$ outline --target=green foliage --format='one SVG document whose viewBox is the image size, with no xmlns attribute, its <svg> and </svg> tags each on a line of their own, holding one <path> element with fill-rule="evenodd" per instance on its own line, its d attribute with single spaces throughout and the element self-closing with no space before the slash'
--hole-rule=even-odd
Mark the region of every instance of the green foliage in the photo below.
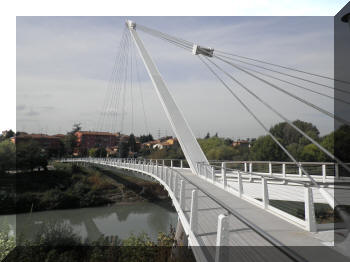
<svg viewBox="0 0 350 262">
<path fill-rule="evenodd" d="M 214 137 L 203 139 L 198 139 L 198 141 L 203 151 L 208 159 L 215 160 L 233 160 L 239 153 L 239 151 L 231 146 L 228 145 L 228 143 L 227 139 L 216 137 L 218 136 L 212 136 Z"/>
<path fill-rule="evenodd" d="M 122 158 L 127 158 L 129 154 L 129 144 L 125 142 L 120 142 L 118 147 L 119 157 Z"/>
<path fill-rule="evenodd" d="M 149 141 L 153 141 L 154 139 L 152 135 L 150 134 L 146 135 L 141 135 L 139 139 L 140 139 L 140 143 L 144 143 Z"/>
<path fill-rule="evenodd" d="M 16 163 L 17 169 L 30 170 L 34 171 L 34 168 L 38 168 L 42 167 L 46 170 L 48 162 L 48 157 L 46 151 L 40 147 L 40 145 L 36 141 L 30 140 L 30 141 L 17 144 L 16 149 Z"/>
<path fill-rule="evenodd" d="M 10 228 L 6 221 L 2 224 L 4 225 L 0 225 L 0 261 L 4 261 L 2 260 L 16 247 L 16 243 L 15 238 L 13 235 L 10 235 Z"/>
<path fill-rule="evenodd" d="M 311 143 L 305 138 L 297 131 L 286 122 L 282 122 L 282 123 L 277 124 L 269 130 L 275 136 L 280 139 L 281 143 L 285 146 L 295 143 L 305 145 Z M 312 125 L 312 123 L 305 122 L 300 120 L 297 120 L 292 123 L 312 138 L 318 141 L 319 131 L 316 126 Z"/>
<path fill-rule="evenodd" d="M 286 158 L 285 154 L 282 150 L 275 142 L 270 136 L 260 136 L 254 143 L 251 149 L 251 156 L 252 160 L 261 161 L 278 161 L 285 160 Z"/>
<path fill-rule="evenodd" d="M 129 148 L 131 152 L 137 152 L 136 141 L 134 134 L 130 134 L 128 142 Z"/>
<path fill-rule="evenodd" d="M 309 144 L 304 147 L 301 153 L 301 158 L 304 160 L 302 161 L 310 162 L 314 162 L 321 161 L 323 153 L 313 144 Z"/>
<path fill-rule="evenodd" d="M 16 165 L 16 152 L 15 145 L 9 140 L 5 140 L 1 142 L 0 143 L 0 174 L 12 169 L 15 169 Z"/>
<path fill-rule="evenodd" d="M 73 155 L 74 149 L 76 147 L 76 143 L 77 137 L 73 134 L 68 133 L 62 140 L 62 141 L 64 148 L 64 155 L 69 156 Z"/>
<path fill-rule="evenodd" d="M 90 150 L 89 148 L 88 155 L 91 157 L 105 157 L 107 156 L 107 152 L 105 148 L 91 148 Z"/>
</svg>

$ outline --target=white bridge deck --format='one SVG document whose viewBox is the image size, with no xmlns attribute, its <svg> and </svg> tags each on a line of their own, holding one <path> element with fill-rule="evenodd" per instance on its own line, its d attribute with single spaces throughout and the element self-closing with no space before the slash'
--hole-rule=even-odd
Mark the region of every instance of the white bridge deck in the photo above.
<svg viewBox="0 0 350 262">
<path fill-rule="evenodd" d="M 228 261 L 234 258 L 238 261 L 313 261 L 316 255 L 297 247 L 314 246 L 323 246 L 318 252 L 317 261 L 349 261 L 346 257 L 339 253 L 327 243 L 317 237 L 317 233 L 313 233 L 304 229 L 306 221 L 296 220 L 290 215 L 279 212 L 269 206 L 265 209 L 261 207 L 261 201 L 238 196 L 231 185 L 228 190 L 220 186 L 220 178 L 214 178 L 214 182 L 207 178 L 192 174 L 189 168 L 173 168 L 157 165 L 151 162 L 146 163 L 138 160 L 106 160 L 86 158 L 87 159 L 69 159 L 62 161 L 81 162 L 125 169 L 140 172 L 155 179 L 164 186 L 172 200 L 195 256 L 198 261 Z M 226 227 L 219 227 L 218 216 L 224 214 L 228 223 Z M 193 190 L 197 190 L 197 206 L 193 201 Z M 270 246 L 268 252 L 260 248 Z M 238 248 L 228 248 L 224 246 L 233 246 Z M 243 247 L 255 247 L 248 250 Z M 255 183 L 243 183 L 244 187 L 249 184 Z"/>
</svg>

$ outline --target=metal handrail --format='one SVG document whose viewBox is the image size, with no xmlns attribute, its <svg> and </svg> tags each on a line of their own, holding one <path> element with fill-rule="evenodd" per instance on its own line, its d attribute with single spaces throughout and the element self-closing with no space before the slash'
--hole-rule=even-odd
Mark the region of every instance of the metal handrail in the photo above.
<svg viewBox="0 0 350 262">
<path fill-rule="evenodd" d="M 268 242 L 281 251 L 281 252 L 294 261 L 299 262 L 306 262 L 306 260 L 299 255 L 294 251 L 288 247 L 283 245 L 283 244 L 275 238 L 247 219 L 241 215 L 236 211 L 223 202 L 218 199 L 206 190 L 199 186 L 192 183 L 189 179 L 184 176 L 177 170 L 173 168 L 167 167 L 174 172 L 184 180 L 199 190 L 206 195 L 213 201 L 225 210 L 229 214 L 235 217 L 244 224 Z"/>
<path fill-rule="evenodd" d="M 306 181 L 302 181 L 294 180 L 286 178 L 277 177 L 272 175 L 267 175 L 253 172 L 245 171 L 241 171 L 241 170 L 224 167 L 220 167 L 220 169 L 223 169 L 235 172 L 237 172 L 248 175 L 253 175 L 261 177 L 274 179 L 277 180 L 284 182 L 285 181 L 298 184 L 301 184 L 305 186 L 311 186 L 311 183 L 310 183 Z M 213 168 L 217 167 L 217 168 L 219 167 L 215 166 L 206 163 L 200 162 L 196 162 L 199 164 L 207 166 Z"/>
</svg>

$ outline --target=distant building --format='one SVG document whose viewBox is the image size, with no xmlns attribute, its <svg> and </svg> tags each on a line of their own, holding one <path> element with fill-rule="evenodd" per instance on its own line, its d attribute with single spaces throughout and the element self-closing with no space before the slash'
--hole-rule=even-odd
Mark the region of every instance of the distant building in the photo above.
<svg viewBox="0 0 350 262">
<path fill-rule="evenodd" d="M 95 147 L 104 148 L 109 148 L 116 147 L 121 140 L 126 140 L 129 138 L 126 136 L 122 136 L 118 133 L 101 132 L 87 131 L 79 131 L 74 134 L 77 138 L 77 148 L 79 152 L 85 151 L 91 148 L 97 148 Z"/>
<path fill-rule="evenodd" d="M 159 142 L 153 144 L 152 148 L 154 149 L 158 149 L 169 148 L 173 146 L 177 143 L 178 143 L 178 142 L 177 138 L 167 137 L 166 140 L 160 141 L 158 139 Z"/>
<path fill-rule="evenodd" d="M 233 141 L 232 146 L 235 147 L 250 148 L 251 146 L 251 141 L 249 140 L 243 140 L 237 139 L 239 140 Z"/>
<path fill-rule="evenodd" d="M 17 145 L 18 144 L 24 142 L 35 141 L 39 143 L 42 148 L 49 151 L 52 150 L 60 150 L 62 147 L 62 142 L 60 137 L 58 136 L 52 136 L 45 134 L 32 134 L 22 133 L 19 135 L 15 136 L 11 138 L 11 141 Z"/>
</svg>

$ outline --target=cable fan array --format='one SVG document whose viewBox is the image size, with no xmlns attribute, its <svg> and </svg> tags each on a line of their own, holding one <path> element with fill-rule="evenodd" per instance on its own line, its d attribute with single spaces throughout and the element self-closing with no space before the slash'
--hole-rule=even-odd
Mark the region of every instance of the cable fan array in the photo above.
<svg viewBox="0 0 350 262">
<path fill-rule="evenodd" d="M 347 171 L 350 172 L 349 166 L 344 163 L 331 152 L 325 148 L 295 125 L 277 109 L 262 98 L 236 78 L 231 72 L 231 70 L 236 73 L 239 72 L 253 79 L 260 81 L 264 87 L 271 87 L 277 91 L 325 115 L 342 124 L 350 126 L 350 122 L 307 100 L 299 95 L 295 95 L 279 85 L 272 82 L 265 78 L 273 79 L 326 98 L 335 100 L 348 105 L 350 102 L 344 98 L 335 98 L 331 95 L 324 92 L 326 90 L 334 92 L 335 88 L 331 85 L 322 83 L 321 79 L 335 81 L 348 86 L 349 82 L 314 73 L 310 73 L 302 70 L 265 61 L 218 50 L 213 53 L 206 52 L 204 47 L 197 57 L 221 83 L 239 103 L 255 120 L 284 152 L 309 180 L 319 191 L 333 209 L 338 205 L 337 201 L 314 180 L 308 172 L 282 144 L 278 140 L 269 130 L 263 122 L 243 100 L 238 94 L 236 87 L 241 88 L 254 97 L 257 101 L 265 106 L 318 148 L 320 150 L 336 162 Z M 172 36 L 138 24 L 137 29 L 188 51 L 193 52 L 194 43 L 177 37 Z M 220 75 L 219 72 L 229 78 L 235 85 L 228 84 Z M 301 84 L 294 83 L 291 79 L 310 84 L 313 88 L 307 87 Z M 349 91 L 343 88 L 337 88 L 337 91 L 346 94 L 350 94 Z M 230 67 L 230 73 L 218 64 L 222 63 Z M 265 72 L 267 71 L 282 76 L 278 77 Z M 259 68 L 260 71 L 250 68 L 252 67 Z M 286 71 L 275 70 L 276 67 Z M 303 76 L 296 75 L 296 73 L 302 74 Z M 286 76 L 288 80 L 281 78 Z"/>
<path fill-rule="evenodd" d="M 141 118 L 143 118 L 143 132 L 148 135 L 149 129 L 145 107 L 143 90 L 141 86 L 141 83 L 139 67 L 139 62 L 136 55 L 136 48 L 133 44 L 129 32 L 125 29 L 122 35 L 117 54 L 115 56 L 113 69 L 109 80 L 100 116 L 98 122 L 98 131 L 107 131 L 111 133 L 124 133 L 135 134 L 135 118 L 137 107 L 138 106 L 135 102 L 140 101 Z"/>
</svg>

